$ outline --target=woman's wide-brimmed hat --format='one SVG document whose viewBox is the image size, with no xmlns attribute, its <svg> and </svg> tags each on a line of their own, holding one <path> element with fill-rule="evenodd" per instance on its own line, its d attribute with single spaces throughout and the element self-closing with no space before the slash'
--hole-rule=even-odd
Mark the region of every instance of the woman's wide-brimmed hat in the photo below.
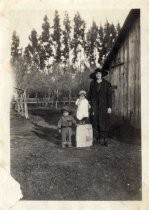
<svg viewBox="0 0 149 210">
<path fill-rule="evenodd" d="M 66 106 L 64 106 L 61 110 L 62 114 L 65 110 L 66 111 L 69 113 L 71 113 L 72 112 L 70 108 Z"/>
<path fill-rule="evenodd" d="M 104 77 L 109 73 L 105 70 L 100 69 L 102 68 L 96 68 L 94 72 L 90 74 L 90 78 L 92 79 L 96 79 L 96 74 L 97 72 L 101 72 L 102 73 L 102 77 Z"/>
<path fill-rule="evenodd" d="M 79 95 L 86 95 L 87 94 L 86 91 L 82 90 L 79 92 Z"/>
</svg>

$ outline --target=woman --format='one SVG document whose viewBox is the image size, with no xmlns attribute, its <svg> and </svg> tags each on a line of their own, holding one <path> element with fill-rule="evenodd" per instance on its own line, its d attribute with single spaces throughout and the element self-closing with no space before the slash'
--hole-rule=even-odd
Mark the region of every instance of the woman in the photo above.
<svg viewBox="0 0 149 210">
<path fill-rule="evenodd" d="M 102 77 L 104 77 L 109 73 L 106 71 L 101 70 L 103 69 L 97 68 L 91 75 L 90 73 L 90 78 L 94 80 L 90 82 L 90 89 L 88 95 L 88 100 L 90 101 L 92 113 L 92 122 L 95 140 L 95 143 L 100 143 L 103 145 L 107 146 L 107 135 L 109 124 L 109 114 L 111 114 L 112 101 L 112 97 L 111 84 L 106 80 Z"/>
</svg>

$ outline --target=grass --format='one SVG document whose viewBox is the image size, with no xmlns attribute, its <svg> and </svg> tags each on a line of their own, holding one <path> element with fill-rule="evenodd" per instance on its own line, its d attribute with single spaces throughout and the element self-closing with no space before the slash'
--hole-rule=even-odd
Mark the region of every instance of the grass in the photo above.
<svg viewBox="0 0 149 210">
<path fill-rule="evenodd" d="M 23 200 L 141 200 L 141 147 L 138 145 L 121 142 L 111 139 L 109 139 L 109 146 L 106 147 L 98 145 L 90 148 L 85 148 L 79 149 L 74 147 L 69 149 L 62 149 L 60 145 L 61 139 L 56 128 L 57 122 L 60 116 L 60 111 L 48 110 L 32 110 L 30 114 L 30 119 L 28 120 L 21 117 L 14 111 L 11 112 L 11 175 L 20 183 L 23 194 Z"/>
</svg>

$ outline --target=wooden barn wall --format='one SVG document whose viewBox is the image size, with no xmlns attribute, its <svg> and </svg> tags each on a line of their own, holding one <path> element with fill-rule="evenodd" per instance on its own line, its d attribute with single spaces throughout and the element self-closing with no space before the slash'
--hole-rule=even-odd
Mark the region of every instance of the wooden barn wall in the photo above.
<svg viewBox="0 0 149 210">
<path fill-rule="evenodd" d="M 117 86 L 117 87 L 118 88 L 113 91 L 113 114 L 123 121 L 125 121 L 131 124 L 131 126 L 135 127 L 136 128 L 140 128 L 141 126 L 141 87 L 140 80 L 141 82 L 140 73 L 140 21 L 139 19 L 135 21 L 135 22 L 130 30 L 128 35 L 125 40 L 122 44 L 116 56 L 116 58 L 120 58 L 121 63 L 122 61 L 125 64 L 111 69 L 109 74 L 109 78 L 107 78 L 111 81 L 112 85 Z"/>
</svg>

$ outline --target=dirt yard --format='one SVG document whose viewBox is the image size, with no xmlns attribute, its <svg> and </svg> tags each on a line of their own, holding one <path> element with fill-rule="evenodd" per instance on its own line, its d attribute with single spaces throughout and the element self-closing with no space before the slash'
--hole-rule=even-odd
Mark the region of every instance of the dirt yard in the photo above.
<svg viewBox="0 0 149 210">
<path fill-rule="evenodd" d="M 13 111 L 11 113 L 11 175 L 20 183 L 23 194 L 23 200 L 141 200 L 141 147 L 138 145 L 130 144 L 109 139 L 109 146 L 107 147 L 98 145 L 90 148 L 85 148 L 79 149 L 74 147 L 66 149 L 62 149 L 60 145 L 60 136 L 57 131 L 56 127 L 58 119 L 60 115 L 59 111 L 41 110 L 37 110 L 30 113 L 30 119 L 26 120 Z"/>
</svg>

